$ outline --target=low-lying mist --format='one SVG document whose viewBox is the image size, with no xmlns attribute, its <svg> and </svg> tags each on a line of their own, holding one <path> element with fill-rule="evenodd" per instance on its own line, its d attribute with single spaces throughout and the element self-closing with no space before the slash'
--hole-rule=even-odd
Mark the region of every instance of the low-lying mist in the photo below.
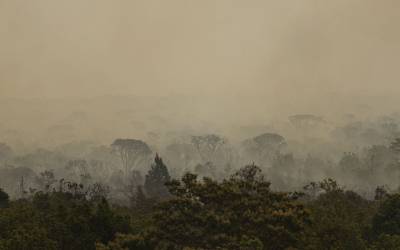
<svg viewBox="0 0 400 250">
<path fill-rule="evenodd" d="M 169 97 L 132 97 L 108 96 L 88 99 L 4 100 L 2 105 L 3 119 L 0 128 L 0 142 L 1 180 L 2 188 L 18 198 L 22 180 L 26 188 L 43 188 L 43 177 L 51 173 L 55 179 L 71 180 L 80 183 L 101 183 L 111 188 L 115 197 L 124 200 L 119 191 L 129 186 L 143 186 L 144 177 L 149 170 L 156 153 L 163 159 L 172 178 L 179 178 L 188 171 L 200 176 L 222 179 L 227 177 L 243 166 L 254 163 L 260 167 L 275 189 L 294 190 L 299 189 L 311 182 L 331 178 L 336 179 L 340 184 L 369 196 L 373 195 L 375 188 L 383 185 L 393 190 L 398 188 L 397 177 L 400 173 L 398 167 L 398 156 L 395 140 L 400 136 L 400 115 L 394 113 L 378 116 L 364 112 L 336 114 L 331 113 L 321 114 L 306 113 L 270 115 L 259 112 L 260 106 L 251 115 L 242 112 L 251 108 L 244 103 L 242 111 L 237 105 L 219 107 L 217 102 L 208 101 L 203 107 L 201 98 Z M 134 150 L 127 151 L 131 160 L 123 159 L 114 146 L 118 139 L 137 142 L 143 142 L 144 148 L 133 143 Z"/>
<path fill-rule="evenodd" d="M 83 1 L 0 1 L 0 136 L 1 186 L 15 196 L 24 188 L 42 188 L 47 179 L 72 179 L 77 182 L 102 183 L 111 187 L 116 197 L 129 186 L 141 185 L 157 153 L 165 162 L 172 177 L 178 178 L 187 171 L 221 180 L 246 164 L 256 163 L 277 189 L 297 189 L 311 181 L 332 177 L 344 185 L 368 194 L 378 185 L 387 185 L 392 189 L 397 189 L 398 153 L 392 143 L 400 136 L 398 106 L 399 18 L 397 1 L 347 0 L 325 2 L 311 1 L 195 1 L 178 0 L 118 1 L 93 0 Z M 144 150 L 129 155 L 134 158 L 124 162 L 115 145 L 123 145 Z"/>
</svg>

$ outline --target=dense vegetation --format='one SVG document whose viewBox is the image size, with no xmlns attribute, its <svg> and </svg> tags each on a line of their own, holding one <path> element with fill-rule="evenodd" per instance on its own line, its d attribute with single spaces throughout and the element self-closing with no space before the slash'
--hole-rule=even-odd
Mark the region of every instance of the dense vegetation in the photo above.
<svg viewBox="0 0 400 250">
<path fill-rule="evenodd" d="M 0 143 L 0 250 L 74 249 L 122 250 L 127 249 L 299 249 L 400 249 L 400 197 L 398 182 L 400 171 L 400 139 L 393 139 L 391 143 L 368 146 L 356 152 L 346 152 L 335 161 L 313 154 L 299 156 L 289 152 L 291 142 L 277 133 L 264 133 L 233 145 L 226 138 L 213 134 L 184 137 L 161 148 L 136 139 L 117 139 L 109 146 L 99 146 L 86 142 L 72 143 L 53 149 L 39 149 L 26 153 L 18 153 L 5 143 Z M 248 159 L 255 159 L 252 164 L 244 164 Z M 160 157 L 156 152 L 161 152 L 165 158 Z"/>
<path fill-rule="evenodd" d="M 167 168 L 160 157 L 156 156 L 154 164 L 146 177 L 145 185 L 136 189 L 136 194 L 130 206 L 111 205 L 107 200 L 107 189 L 98 185 L 88 186 L 59 180 L 53 188 L 48 187 L 43 191 L 33 191 L 21 199 L 11 200 L 5 191 L 0 191 L 0 249 L 20 250 L 29 249 L 97 249 L 102 250 L 121 249 L 400 249 L 400 193 L 388 193 L 381 187 L 376 188 L 375 199 L 369 200 L 350 190 L 346 190 L 331 179 L 311 183 L 298 192 L 282 192 L 272 190 L 270 184 L 256 165 L 245 166 L 229 177 L 219 181 L 206 177 L 199 179 L 195 174 L 187 173 L 179 180 L 170 180 Z"/>
</svg>

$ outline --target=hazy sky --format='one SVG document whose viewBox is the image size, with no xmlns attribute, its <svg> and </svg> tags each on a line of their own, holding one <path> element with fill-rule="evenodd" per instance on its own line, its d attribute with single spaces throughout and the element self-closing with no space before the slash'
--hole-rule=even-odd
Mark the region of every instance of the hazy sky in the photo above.
<svg viewBox="0 0 400 250">
<path fill-rule="evenodd" d="M 254 98 L 263 99 L 267 103 L 309 107 L 333 105 L 337 94 L 347 100 L 355 100 L 367 102 L 371 99 L 385 101 L 382 97 L 393 97 L 400 94 L 399 76 L 400 54 L 400 0 L 343 0 L 327 1 L 317 0 L 277 1 L 257 0 L 112 0 L 23 0 L 0 0 L 0 97 L 49 97 L 115 95 L 169 95 L 173 94 L 214 96 L 221 95 L 231 98 L 238 96 L 250 101 Z"/>
</svg>

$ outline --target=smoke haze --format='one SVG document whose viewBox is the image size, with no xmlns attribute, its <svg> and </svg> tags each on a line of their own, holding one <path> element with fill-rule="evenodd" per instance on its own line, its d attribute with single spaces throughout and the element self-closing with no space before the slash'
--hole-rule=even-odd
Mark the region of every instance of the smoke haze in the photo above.
<svg viewBox="0 0 400 250">
<path fill-rule="evenodd" d="M 375 106 L 382 96 L 394 96 L 399 93 L 397 68 L 400 49 L 398 24 L 400 20 L 397 10 L 400 4 L 396 1 L 306 1 L 177 1 L 53 1 L 49 0 L 29 1 L 13 1 L 1 0 L 0 5 L 0 43 L 1 97 L 45 98 L 86 97 L 109 95 L 159 96 L 182 95 L 226 100 L 240 98 L 236 105 L 245 102 L 254 103 L 270 112 L 292 111 L 326 111 L 345 104 L 337 100 L 342 98 L 352 108 L 361 105 Z"/>
<path fill-rule="evenodd" d="M 400 249 L 400 69 L 400 0 L 0 0 L 0 249 L 333 249 Z"/>
<path fill-rule="evenodd" d="M 33 144 L 48 137 L 49 128 L 76 130 L 73 134 L 63 131 L 65 138 L 95 138 L 107 142 L 116 136 L 126 137 L 143 136 L 154 130 L 185 131 L 189 133 L 219 133 L 237 136 L 244 127 L 254 131 L 250 135 L 267 130 L 282 131 L 281 124 L 289 115 L 307 113 L 318 115 L 336 123 L 345 115 L 353 115 L 359 120 L 397 111 L 399 88 L 398 61 L 400 57 L 398 1 L 387 1 L 360 0 L 323 2 L 314 0 L 290 1 L 191 1 L 183 0 L 161 1 L 106 1 L 102 0 L 72 1 L 39 0 L 35 1 L 14 1 L 0 0 L 0 92 L 2 121 L 0 127 L 8 136 L 2 135 L 5 141 L 14 141 L 18 130 L 18 137 L 31 138 Z"/>
</svg>

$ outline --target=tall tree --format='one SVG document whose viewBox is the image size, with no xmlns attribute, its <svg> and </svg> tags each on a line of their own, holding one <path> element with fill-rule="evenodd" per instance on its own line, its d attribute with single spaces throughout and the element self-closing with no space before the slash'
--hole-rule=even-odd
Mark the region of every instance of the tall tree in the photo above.
<svg viewBox="0 0 400 250">
<path fill-rule="evenodd" d="M 146 192 L 150 197 L 158 199 L 162 199 L 168 197 L 169 193 L 167 188 L 165 184 L 171 180 L 167 167 L 160 156 L 157 153 L 154 160 L 154 162 L 151 167 L 151 168 L 145 178 L 145 182 L 144 187 L 146 191 Z"/>
<path fill-rule="evenodd" d="M 9 195 L 0 188 L 0 208 L 3 208 L 8 206 L 9 202 Z"/>
<path fill-rule="evenodd" d="M 242 142 L 242 147 L 245 153 L 249 158 L 258 161 L 261 165 L 261 163 L 265 164 L 265 162 L 271 163 L 276 154 L 279 153 L 286 144 L 285 138 L 278 134 L 272 133 L 265 133 L 250 139 L 248 139 Z"/>
<path fill-rule="evenodd" d="M 229 149 L 227 140 L 217 135 L 213 134 L 197 136 L 192 136 L 191 141 L 191 143 L 195 148 L 201 158 L 203 164 L 209 162 L 215 162 L 215 161 L 217 157 L 218 153 L 225 154 L 229 152 L 228 148 Z M 228 157 L 227 160 L 231 160 Z M 230 155 L 226 156 L 230 157 Z"/>
<path fill-rule="evenodd" d="M 151 150 L 148 145 L 144 142 L 140 140 L 132 139 L 116 139 L 111 146 L 115 152 L 119 155 L 122 162 L 123 168 L 127 176 L 132 168 L 136 167 L 139 164 L 151 154 Z"/>
</svg>

